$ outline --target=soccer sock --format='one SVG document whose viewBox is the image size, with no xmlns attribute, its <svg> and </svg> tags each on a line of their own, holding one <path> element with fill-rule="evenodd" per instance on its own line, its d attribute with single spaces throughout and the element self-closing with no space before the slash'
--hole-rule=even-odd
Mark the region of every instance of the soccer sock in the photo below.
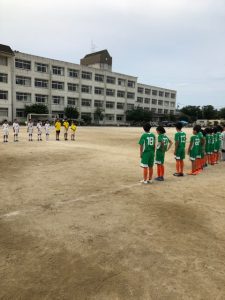
<svg viewBox="0 0 225 300">
<path fill-rule="evenodd" d="M 180 160 L 180 173 L 182 173 L 183 175 L 184 169 L 184 161 L 182 160 Z"/>
<path fill-rule="evenodd" d="M 159 164 L 157 164 L 157 174 L 159 178 L 161 175 L 161 165 Z"/>
<path fill-rule="evenodd" d="M 176 160 L 176 172 L 179 173 L 180 173 L 180 160 Z"/>
<path fill-rule="evenodd" d="M 164 165 L 161 165 L 161 177 L 164 177 Z"/>
<path fill-rule="evenodd" d="M 151 167 L 149 167 L 149 180 L 151 180 L 153 175 L 153 168 Z"/>
<path fill-rule="evenodd" d="M 143 177 L 144 181 L 147 181 L 148 168 L 143 168 Z"/>
</svg>

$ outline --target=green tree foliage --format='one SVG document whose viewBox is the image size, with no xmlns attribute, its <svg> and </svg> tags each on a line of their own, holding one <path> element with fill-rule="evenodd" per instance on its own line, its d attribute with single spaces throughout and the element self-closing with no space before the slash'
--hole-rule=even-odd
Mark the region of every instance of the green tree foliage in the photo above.
<svg viewBox="0 0 225 300">
<path fill-rule="evenodd" d="M 126 117 L 127 121 L 134 122 L 132 123 L 144 122 L 148 122 L 152 120 L 152 113 L 149 111 L 143 110 L 142 108 L 138 107 L 139 108 L 135 108 L 126 112 Z"/>
<path fill-rule="evenodd" d="M 190 106 L 186 106 L 180 109 L 180 112 L 189 117 L 191 122 L 198 120 L 196 119 L 201 119 L 202 117 L 202 112 L 200 106 L 192 106 L 188 105 Z"/>
<path fill-rule="evenodd" d="M 82 118 L 86 125 L 87 124 L 88 125 L 89 123 L 90 125 L 92 120 L 91 116 L 87 115 L 83 115 Z"/>
<path fill-rule="evenodd" d="M 77 109 L 73 107 L 69 106 L 67 106 L 64 110 L 65 116 L 69 119 L 77 119 L 79 117 L 79 113 Z"/>
<path fill-rule="evenodd" d="M 217 118 L 218 116 L 218 112 L 212 105 L 208 105 L 206 106 L 202 106 L 201 111 L 202 109 L 202 118 L 204 119 L 208 119 L 208 120 Z"/>
<path fill-rule="evenodd" d="M 94 113 L 94 119 L 99 123 L 100 120 L 103 120 L 104 116 L 103 110 L 101 108 L 97 107 Z"/>
<path fill-rule="evenodd" d="M 49 110 L 48 112 L 48 107 L 46 105 L 40 104 L 35 104 L 28 106 L 27 104 L 25 107 L 25 116 L 26 116 L 31 113 L 40 114 L 48 114 Z"/>
<path fill-rule="evenodd" d="M 220 118 L 225 120 L 225 107 L 223 108 L 221 108 L 219 112 L 219 116 Z"/>
</svg>

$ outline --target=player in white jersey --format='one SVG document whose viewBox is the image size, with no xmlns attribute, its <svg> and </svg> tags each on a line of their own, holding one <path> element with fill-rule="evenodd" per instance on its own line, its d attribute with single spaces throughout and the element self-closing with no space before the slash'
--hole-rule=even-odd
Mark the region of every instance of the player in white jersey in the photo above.
<svg viewBox="0 0 225 300">
<path fill-rule="evenodd" d="M 6 142 L 8 142 L 9 129 L 9 125 L 7 120 L 5 120 L 2 126 L 3 132 L 3 140 L 4 144 Z"/>
<path fill-rule="evenodd" d="M 19 130 L 20 127 L 18 122 L 17 119 L 15 119 L 13 124 L 14 138 L 14 142 L 18 142 L 18 138 Z"/>
<path fill-rule="evenodd" d="M 29 119 L 29 121 L 27 125 L 27 130 L 29 137 L 29 141 L 33 141 L 32 137 L 33 133 L 33 123 L 31 119 Z"/>
<path fill-rule="evenodd" d="M 45 126 L 46 140 L 47 142 L 49 139 L 50 129 L 50 125 L 49 121 L 46 121 Z"/>
<path fill-rule="evenodd" d="M 38 141 L 42 141 L 42 122 L 39 120 L 37 124 L 37 129 Z"/>
</svg>

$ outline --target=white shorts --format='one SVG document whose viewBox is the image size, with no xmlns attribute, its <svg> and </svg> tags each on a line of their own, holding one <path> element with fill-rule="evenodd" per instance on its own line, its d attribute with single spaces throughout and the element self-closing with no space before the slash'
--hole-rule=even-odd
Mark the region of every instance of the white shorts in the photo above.
<svg viewBox="0 0 225 300">
<path fill-rule="evenodd" d="M 14 134 L 18 135 L 19 131 L 18 129 L 15 129 Z"/>
<path fill-rule="evenodd" d="M 3 130 L 3 135 L 9 135 L 9 130 L 7 129 L 5 130 Z"/>
</svg>

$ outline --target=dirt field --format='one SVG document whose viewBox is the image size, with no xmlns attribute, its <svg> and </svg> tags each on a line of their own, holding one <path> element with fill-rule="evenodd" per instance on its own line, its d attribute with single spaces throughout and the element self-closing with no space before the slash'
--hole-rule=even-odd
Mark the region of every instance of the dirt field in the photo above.
<svg viewBox="0 0 225 300">
<path fill-rule="evenodd" d="M 221 300 L 225 298 L 225 163 L 209 167 L 200 175 L 177 178 L 172 175 L 175 167 L 172 149 L 166 155 L 166 182 L 155 182 L 151 185 L 141 185 L 139 181 L 142 174 L 139 165 L 139 149 L 137 144 L 142 128 L 93 128 L 83 127 L 78 129 L 76 142 L 56 142 L 52 133 L 50 142 L 28 142 L 25 128 L 21 129 L 20 143 L 13 143 L 11 134 L 9 144 L 0 143 L 0 299 L 57 300 L 55 299 L 128 300 L 136 299 L 169 300 L 184 299 Z M 190 162 L 186 158 L 186 171 L 190 170 Z M 168 129 L 168 135 L 172 137 L 175 129 Z"/>
</svg>

